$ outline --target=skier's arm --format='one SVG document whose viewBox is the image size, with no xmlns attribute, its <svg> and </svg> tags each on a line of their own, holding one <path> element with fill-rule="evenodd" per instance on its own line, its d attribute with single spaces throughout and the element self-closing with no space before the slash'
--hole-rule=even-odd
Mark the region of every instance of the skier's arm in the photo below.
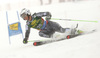
<svg viewBox="0 0 100 58">
<path fill-rule="evenodd" d="M 24 37 L 23 43 L 25 43 L 26 44 L 29 37 L 30 31 L 30 27 L 26 26 L 25 39 Z"/>
<path fill-rule="evenodd" d="M 25 37 L 26 38 L 28 39 L 29 37 L 30 32 L 30 28 L 28 26 L 28 30 L 26 30 Z"/>
<path fill-rule="evenodd" d="M 50 20 L 52 15 L 51 14 L 50 12 L 38 12 L 40 13 L 36 13 L 32 14 L 38 17 L 42 17 L 46 16 L 46 20 Z"/>
</svg>

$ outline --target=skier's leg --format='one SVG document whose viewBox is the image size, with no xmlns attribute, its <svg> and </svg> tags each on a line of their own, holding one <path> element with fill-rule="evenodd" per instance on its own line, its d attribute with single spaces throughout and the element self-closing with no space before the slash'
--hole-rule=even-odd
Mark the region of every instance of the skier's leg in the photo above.
<svg viewBox="0 0 100 58">
<path fill-rule="evenodd" d="M 71 35 L 80 34 L 84 32 L 82 30 L 78 30 L 78 24 L 75 25 L 72 25 L 71 30 L 70 36 Z"/>
<path fill-rule="evenodd" d="M 45 26 L 49 28 L 51 30 L 50 34 L 52 31 L 55 31 L 52 33 L 51 38 L 56 39 L 56 38 L 63 38 L 64 36 L 63 35 L 67 31 L 67 34 L 69 33 L 70 28 L 63 28 L 58 23 L 55 22 L 52 22 L 52 21 L 48 21 L 48 26 Z M 55 33 L 55 32 L 59 32 L 59 33 Z M 66 34 L 65 36 L 67 36 Z M 61 33 L 61 34 L 60 33 Z"/>
<path fill-rule="evenodd" d="M 70 28 L 62 28 L 59 24 L 55 22 L 49 21 L 48 23 L 52 29 L 58 32 L 63 33 L 67 30 L 66 29 L 68 30 Z"/>
<path fill-rule="evenodd" d="M 44 29 L 39 32 L 39 35 L 42 37 L 51 38 L 56 37 L 54 35 L 55 31 L 57 31 L 63 33 L 65 32 L 65 29 L 63 28 L 61 28 L 61 26 L 55 22 L 49 21 L 48 22 L 48 23 Z"/>
<path fill-rule="evenodd" d="M 49 37 L 51 36 L 42 31 L 40 31 L 39 34 L 41 37 L 51 38 Z"/>
<path fill-rule="evenodd" d="M 81 30 L 76 29 L 78 28 L 78 24 L 72 25 L 71 28 L 62 28 L 59 24 L 55 23 L 54 22 L 54 26 L 57 28 L 54 28 L 54 30 L 59 32 L 64 33 L 67 35 L 71 35 L 80 34 L 84 31 Z"/>
<path fill-rule="evenodd" d="M 48 21 L 48 23 L 44 29 L 39 32 L 39 35 L 42 37 L 51 38 L 54 32 L 55 34 L 55 32 L 52 28 L 52 27 Z"/>
<path fill-rule="evenodd" d="M 64 34 L 69 35 L 73 34 L 71 35 L 78 34 L 80 33 L 80 31 L 83 32 L 81 30 L 77 30 L 78 26 L 78 24 L 75 24 L 70 27 L 72 28 L 62 28 L 59 24 L 55 22 L 49 21 L 49 23 L 53 30 L 54 30 L 61 33 L 66 33 Z"/>
<path fill-rule="evenodd" d="M 42 37 L 51 38 L 51 37 L 54 32 L 55 31 L 48 32 L 50 31 L 45 30 L 41 30 L 39 33 L 40 36 Z"/>
</svg>

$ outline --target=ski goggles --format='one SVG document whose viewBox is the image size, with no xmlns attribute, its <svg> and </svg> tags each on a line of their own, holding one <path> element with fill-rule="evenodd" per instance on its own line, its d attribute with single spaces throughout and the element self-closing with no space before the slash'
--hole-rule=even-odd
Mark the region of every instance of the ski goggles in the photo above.
<svg viewBox="0 0 100 58">
<path fill-rule="evenodd" d="M 20 16 L 25 20 L 24 18 L 27 16 L 25 13 Z"/>
</svg>

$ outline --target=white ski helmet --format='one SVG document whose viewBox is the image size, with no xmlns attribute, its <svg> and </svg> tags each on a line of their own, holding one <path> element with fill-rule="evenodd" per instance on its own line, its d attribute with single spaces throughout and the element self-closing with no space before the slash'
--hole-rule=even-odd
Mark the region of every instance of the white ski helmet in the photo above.
<svg viewBox="0 0 100 58">
<path fill-rule="evenodd" d="M 20 13 L 20 18 L 21 16 L 24 20 L 24 17 L 28 16 L 32 15 L 31 14 L 30 10 L 29 10 L 25 8 L 24 7 Z"/>
</svg>

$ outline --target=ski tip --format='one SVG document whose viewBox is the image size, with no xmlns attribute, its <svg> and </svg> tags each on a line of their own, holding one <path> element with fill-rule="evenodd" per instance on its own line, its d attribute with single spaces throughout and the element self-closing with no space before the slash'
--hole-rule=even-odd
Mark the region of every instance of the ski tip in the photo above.
<svg viewBox="0 0 100 58">
<path fill-rule="evenodd" d="M 67 39 L 70 39 L 70 35 L 69 36 L 68 34 Z"/>
<path fill-rule="evenodd" d="M 42 45 L 42 43 L 40 42 L 34 42 L 33 45 L 36 46 Z"/>
<path fill-rule="evenodd" d="M 37 46 L 37 42 L 34 42 L 33 45 L 36 46 Z"/>
</svg>

